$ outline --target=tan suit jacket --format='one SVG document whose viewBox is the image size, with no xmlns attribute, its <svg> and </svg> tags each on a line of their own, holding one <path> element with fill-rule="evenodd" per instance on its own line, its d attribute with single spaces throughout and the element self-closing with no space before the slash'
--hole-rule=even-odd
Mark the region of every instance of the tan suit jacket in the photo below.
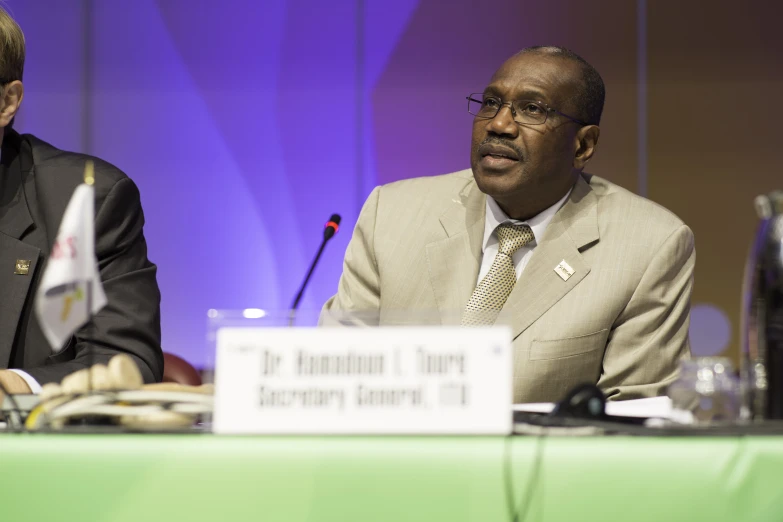
<svg viewBox="0 0 783 522">
<path fill-rule="evenodd" d="M 596 176 L 581 175 L 566 202 L 553 218 L 501 312 L 512 325 L 514 356 L 514 402 L 559 401 L 570 388 L 584 382 L 597 383 L 609 399 L 620 400 L 665 394 L 665 387 L 674 379 L 680 359 L 689 357 L 688 332 L 695 252 L 692 231 L 673 214 L 660 206 Z M 378 311 L 382 325 L 398 310 L 419 310 L 424 318 L 436 310 L 445 322 L 463 309 L 475 288 L 481 261 L 487 197 L 478 189 L 470 169 L 448 175 L 407 180 L 376 188 L 365 203 L 345 256 L 344 267 L 337 294 L 326 303 L 325 310 Z M 553 270 L 564 259 L 575 272 L 566 281 Z"/>
</svg>

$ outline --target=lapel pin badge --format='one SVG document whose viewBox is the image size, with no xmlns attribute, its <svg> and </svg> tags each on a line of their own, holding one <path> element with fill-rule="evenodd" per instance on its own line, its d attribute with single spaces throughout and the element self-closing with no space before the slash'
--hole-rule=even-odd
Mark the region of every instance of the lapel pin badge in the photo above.
<svg viewBox="0 0 783 522">
<path fill-rule="evenodd" d="M 573 268 L 563 259 L 554 269 L 558 276 L 560 276 L 566 282 L 575 272 Z"/>
<path fill-rule="evenodd" d="M 31 262 L 30 260 L 17 259 L 15 264 L 15 268 L 14 275 L 29 275 L 29 270 Z"/>
</svg>

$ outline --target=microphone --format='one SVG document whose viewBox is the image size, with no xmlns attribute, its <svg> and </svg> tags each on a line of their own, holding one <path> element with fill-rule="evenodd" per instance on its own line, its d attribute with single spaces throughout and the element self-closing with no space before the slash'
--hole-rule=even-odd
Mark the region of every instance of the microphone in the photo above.
<svg viewBox="0 0 783 522">
<path fill-rule="evenodd" d="M 337 233 L 341 220 L 341 216 L 338 214 L 332 214 L 328 222 L 326 223 L 324 231 L 324 243 L 330 239 Z"/>
<path fill-rule="evenodd" d="M 315 257 L 311 264 L 308 272 L 298 292 L 291 305 L 289 319 L 289 326 L 293 325 L 296 310 L 297 310 L 305 290 L 322 254 L 327 243 L 338 231 L 341 220 L 340 214 L 332 214 L 325 226 L 323 234 L 323 239 Z"/>
</svg>

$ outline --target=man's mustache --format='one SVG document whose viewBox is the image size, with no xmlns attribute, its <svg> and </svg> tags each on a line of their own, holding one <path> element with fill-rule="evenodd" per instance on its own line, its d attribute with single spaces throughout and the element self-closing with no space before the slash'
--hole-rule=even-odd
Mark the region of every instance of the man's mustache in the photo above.
<svg viewBox="0 0 783 522">
<path fill-rule="evenodd" d="M 493 144 L 505 147 L 514 150 L 519 158 L 522 159 L 523 157 L 522 151 L 520 149 L 516 144 L 507 140 L 493 136 L 489 136 L 483 140 L 479 146 L 480 147 L 489 144 Z"/>
</svg>

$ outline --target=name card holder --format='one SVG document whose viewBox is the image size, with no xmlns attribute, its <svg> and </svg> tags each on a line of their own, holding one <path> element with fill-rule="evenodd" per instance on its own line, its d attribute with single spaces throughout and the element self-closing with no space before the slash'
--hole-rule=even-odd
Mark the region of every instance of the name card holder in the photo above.
<svg viewBox="0 0 783 522">
<path fill-rule="evenodd" d="M 220 434 L 507 434 L 511 432 L 512 372 L 511 331 L 505 327 L 479 328 L 435 327 L 321 328 L 272 328 L 228 327 L 217 330 L 217 355 L 215 380 L 214 431 Z"/>
</svg>

